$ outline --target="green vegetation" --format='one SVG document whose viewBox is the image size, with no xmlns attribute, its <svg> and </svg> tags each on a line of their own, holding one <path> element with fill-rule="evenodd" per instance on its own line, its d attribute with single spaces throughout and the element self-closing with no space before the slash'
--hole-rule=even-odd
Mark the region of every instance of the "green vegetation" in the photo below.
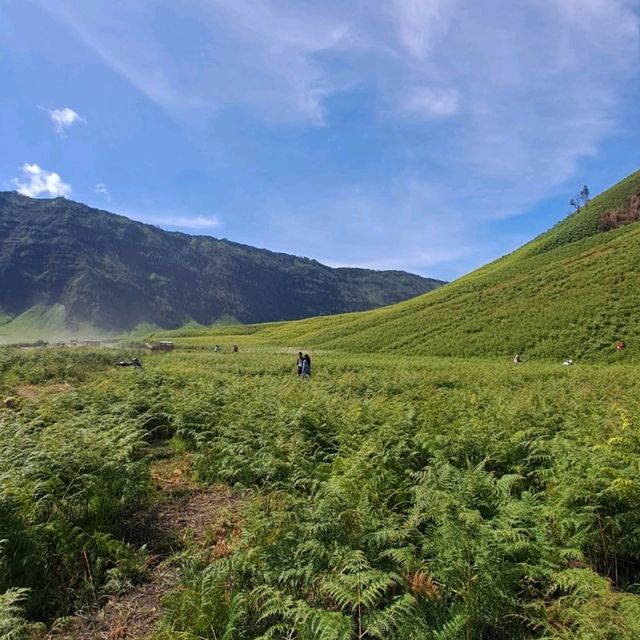
<svg viewBox="0 0 640 640">
<path fill-rule="evenodd" d="M 119 354 L 105 351 L 40 350 L 22 351 L 5 349 L 0 352 L 1 393 L 6 397 L 0 420 L 0 591 L 8 590 L 0 604 L 0 630 L 3 618 L 23 604 L 29 618 L 43 620 L 78 609 L 86 603 L 95 602 L 106 592 L 124 588 L 143 574 L 144 553 L 126 543 L 124 514 L 151 495 L 143 450 L 151 434 L 147 413 L 157 393 L 158 381 L 148 378 L 138 380 L 135 406 L 121 396 L 119 388 L 103 378 L 96 393 L 89 380 Z"/>
<path fill-rule="evenodd" d="M 559 365 L 384 355 L 313 353 L 314 373 L 310 380 L 296 378 L 293 355 L 239 340 L 240 354 L 194 350 L 144 356 L 144 370 L 112 369 L 108 363 L 131 354 L 70 349 L 0 350 L 1 391 L 15 400 L 0 415 L 0 540 L 0 630 L 5 619 L 49 620 L 144 579 L 144 550 L 132 541 L 127 525 L 131 513 L 159 499 L 149 483 L 148 466 L 161 452 L 189 455 L 202 487 L 216 483 L 253 488 L 253 499 L 243 514 L 242 528 L 218 557 L 187 547 L 174 561 L 181 567 L 182 585 L 164 598 L 165 615 L 154 636 L 161 639 L 354 638 L 605 638 L 631 640 L 640 634 L 640 517 L 636 508 L 640 497 L 640 378 L 635 364 L 563 367 Z M 24 385 L 38 385 L 38 395 L 25 394 Z M 54 391 L 63 382 L 71 386 L 63 393 Z"/>
<path fill-rule="evenodd" d="M 46 332 L 50 335 L 56 335 L 66 333 L 64 322 L 65 313 L 64 306 L 60 305 L 55 305 L 51 307 L 47 307 L 44 305 L 37 305 L 26 311 L 18 316 L 3 324 L 0 329 L 0 340 L 7 343 L 11 338 L 25 340 L 23 341 L 42 339 Z"/>
</svg>

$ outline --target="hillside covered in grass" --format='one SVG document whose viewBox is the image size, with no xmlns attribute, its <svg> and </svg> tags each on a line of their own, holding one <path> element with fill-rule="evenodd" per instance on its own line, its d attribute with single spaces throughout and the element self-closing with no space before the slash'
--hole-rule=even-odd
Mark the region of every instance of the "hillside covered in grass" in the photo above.
<svg viewBox="0 0 640 640">
<path fill-rule="evenodd" d="M 640 172 L 636 172 L 594 199 L 585 207 L 521 248 L 452 283 L 415 299 L 370 312 L 243 328 L 239 340 L 285 345 L 368 352 L 381 351 L 461 357 L 523 354 L 527 357 L 557 358 L 566 357 L 606 360 L 618 357 L 613 345 L 620 338 L 629 346 L 623 357 L 632 357 L 634 346 L 640 348 L 640 226 L 635 222 L 640 216 Z M 221 334 L 218 329 L 175 333 L 191 345 L 206 344 Z"/>
<path fill-rule="evenodd" d="M 222 239 L 170 232 L 62 198 L 34 199 L 11 192 L 0 193 L 0 342 L 3 336 L 46 338 L 79 332 L 83 325 L 90 327 L 89 336 L 128 331 L 145 322 L 170 329 L 191 322 L 207 324 L 230 318 L 242 322 L 263 322 L 370 309 L 416 296 L 442 284 L 443 282 L 400 271 L 379 271 L 350 268 L 331 268 L 311 259 L 251 247 Z"/>
</svg>

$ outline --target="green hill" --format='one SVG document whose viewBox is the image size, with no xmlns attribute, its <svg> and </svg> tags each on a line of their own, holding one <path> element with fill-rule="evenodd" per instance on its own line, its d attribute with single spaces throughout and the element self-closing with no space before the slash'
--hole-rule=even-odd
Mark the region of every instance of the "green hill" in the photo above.
<svg viewBox="0 0 640 640">
<path fill-rule="evenodd" d="M 191 322 L 203 324 L 228 321 L 265 322 L 370 309 L 407 299 L 443 284 L 439 281 L 400 271 L 377 271 L 365 269 L 331 268 L 313 260 L 208 237 L 169 232 L 62 198 L 34 199 L 11 192 L 0 192 L 0 337 L 26 337 L 23 328 L 44 338 L 61 332 L 76 335 L 84 326 L 92 336 L 130 330 L 145 322 L 170 329 Z"/>
<path fill-rule="evenodd" d="M 519 249 L 443 287 L 417 298 L 375 311 L 253 327 L 244 331 L 246 338 L 264 343 L 356 351 L 380 351 L 460 357 L 475 356 L 511 356 L 517 351 L 526 357 L 607 359 L 632 356 L 634 345 L 640 346 L 640 225 L 633 222 L 640 217 L 640 172 L 636 172 L 594 199 L 585 207 Z M 220 334 L 220 330 L 192 331 L 183 338 L 195 344 Z M 616 353 L 613 344 L 620 337 L 630 348 L 622 354 Z"/>
</svg>

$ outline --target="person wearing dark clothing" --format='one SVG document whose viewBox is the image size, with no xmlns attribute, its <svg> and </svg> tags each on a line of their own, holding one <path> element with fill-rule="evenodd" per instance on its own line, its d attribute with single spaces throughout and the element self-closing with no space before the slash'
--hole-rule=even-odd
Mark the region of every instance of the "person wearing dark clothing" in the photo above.
<svg viewBox="0 0 640 640">
<path fill-rule="evenodd" d="M 311 359 L 309 355 L 305 354 L 303 358 L 302 368 L 301 375 L 303 377 L 309 377 L 311 374 Z"/>
<path fill-rule="evenodd" d="M 297 358 L 297 370 L 298 376 L 302 376 L 302 372 L 303 364 L 304 360 L 302 352 L 299 352 Z"/>
<path fill-rule="evenodd" d="M 114 363 L 115 368 L 116 367 L 127 367 L 131 366 L 135 368 L 141 369 L 143 368 L 141 363 L 139 359 L 137 357 L 130 361 L 131 362 L 123 361 L 122 361 Z"/>
</svg>

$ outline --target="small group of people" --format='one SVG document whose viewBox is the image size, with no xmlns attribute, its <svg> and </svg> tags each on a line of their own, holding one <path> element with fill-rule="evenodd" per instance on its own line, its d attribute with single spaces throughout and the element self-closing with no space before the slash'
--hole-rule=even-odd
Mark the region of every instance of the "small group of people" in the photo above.
<svg viewBox="0 0 640 640">
<path fill-rule="evenodd" d="M 311 373 L 311 359 L 308 353 L 303 355 L 303 353 L 298 351 L 297 362 L 296 361 L 297 368 L 297 372 L 299 377 L 310 377 Z"/>
<path fill-rule="evenodd" d="M 617 351 L 620 352 L 626 350 L 626 345 L 624 341 L 618 340 L 615 346 Z M 522 359 L 519 353 L 516 353 L 512 360 L 513 364 L 521 364 L 527 361 Z M 565 357 L 561 365 L 570 366 L 574 365 L 574 361 L 571 357 Z"/>
<path fill-rule="evenodd" d="M 214 347 L 214 352 L 222 352 L 222 348 L 219 344 L 215 344 Z M 232 347 L 231 351 L 234 353 L 238 353 L 239 349 L 237 344 L 233 344 Z"/>
</svg>

